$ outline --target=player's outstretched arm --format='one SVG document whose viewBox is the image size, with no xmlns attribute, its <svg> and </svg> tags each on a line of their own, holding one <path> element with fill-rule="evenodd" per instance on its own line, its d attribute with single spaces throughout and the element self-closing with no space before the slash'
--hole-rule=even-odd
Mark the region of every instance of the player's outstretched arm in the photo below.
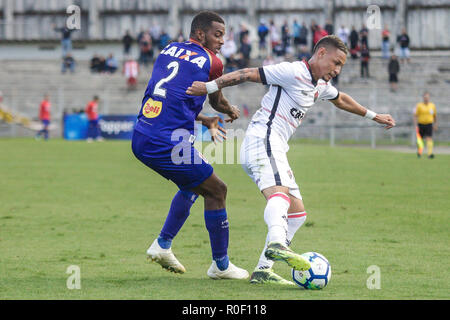
<svg viewBox="0 0 450 320">
<path fill-rule="evenodd" d="M 262 83 L 260 75 L 258 68 L 245 68 L 226 74 L 215 80 L 207 83 L 203 82 L 196 81 L 187 89 L 186 93 L 190 95 L 197 96 L 202 96 L 208 94 L 212 94 L 226 87 L 233 86 L 249 81 L 258 83 Z"/>
<path fill-rule="evenodd" d="M 370 119 L 380 124 L 384 124 L 386 129 L 392 129 L 395 125 L 395 121 L 390 114 L 378 114 L 364 107 L 357 102 L 350 96 L 342 92 L 341 91 L 337 99 L 331 101 L 335 106 L 339 108 L 348 112 L 353 113 Z"/>
</svg>

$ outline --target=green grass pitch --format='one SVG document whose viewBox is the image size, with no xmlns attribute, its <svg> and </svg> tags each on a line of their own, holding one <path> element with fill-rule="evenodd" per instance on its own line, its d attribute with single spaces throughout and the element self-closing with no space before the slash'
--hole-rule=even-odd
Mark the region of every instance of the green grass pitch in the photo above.
<svg viewBox="0 0 450 320">
<path fill-rule="evenodd" d="M 450 295 L 450 242 L 449 234 L 450 184 L 450 156 L 438 155 L 435 160 L 417 159 L 415 155 L 376 150 L 315 145 L 293 142 L 288 156 L 303 196 L 308 215 L 307 223 L 298 232 L 291 246 L 297 252 L 316 251 L 326 256 L 332 265 L 332 277 L 328 286 L 322 291 L 307 291 L 291 287 L 251 285 L 248 281 L 216 281 L 208 279 L 206 272 L 211 262 L 209 240 L 203 219 L 203 204 L 200 198 L 192 209 L 190 217 L 174 242 L 173 250 L 188 271 L 183 275 L 174 275 L 146 261 L 145 252 L 160 230 L 177 187 L 141 165 L 131 153 L 130 142 L 108 142 L 92 144 L 54 140 L 47 142 L 24 139 L 1 139 L 0 147 L 0 299 L 246 299 L 250 300 L 279 299 L 448 299 Z M 216 172 L 228 185 L 228 210 L 230 225 L 230 257 L 233 262 L 251 272 L 256 264 L 266 237 L 266 226 L 263 219 L 265 202 L 256 187 L 239 165 L 214 165 Z M 66 271 L 70 265 L 80 266 L 81 290 L 68 290 L 66 283 L 69 276 Z M 367 289 L 368 267 L 375 265 L 380 268 L 380 289 Z M 282 276 L 290 278 L 288 266 L 277 262 L 274 269 Z"/>
</svg>

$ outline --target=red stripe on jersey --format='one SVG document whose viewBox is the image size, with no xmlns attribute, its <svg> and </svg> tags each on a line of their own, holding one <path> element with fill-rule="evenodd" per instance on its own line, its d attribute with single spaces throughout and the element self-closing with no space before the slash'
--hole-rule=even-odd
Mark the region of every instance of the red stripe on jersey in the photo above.
<svg viewBox="0 0 450 320">
<path fill-rule="evenodd" d="M 306 212 L 302 213 L 297 214 L 297 213 L 292 214 L 288 214 L 288 219 L 295 218 L 300 218 L 308 215 L 307 214 Z"/>
<path fill-rule="evenodd" d="M 283 193 L 276 193 L 272 195 L 267 199 L 269 200 L 276 197 L 280 197 L 287 201 L 290 204 L 291 201 L 289 197 Z"/>
<path fill-rule="evenodd" d="M 280 118 L 286 122 L 295 129 L 298 127 L 294 123 L 290 122 L 287 118 L 282 115 L 278 113 L 276 113 L 276 116 L 280 117 Z M 264 110 L 270 113 L 272 113 L 270 112 L 272 111 L 267 108 L 263 107 L 263 111 Z"/>
</svg>

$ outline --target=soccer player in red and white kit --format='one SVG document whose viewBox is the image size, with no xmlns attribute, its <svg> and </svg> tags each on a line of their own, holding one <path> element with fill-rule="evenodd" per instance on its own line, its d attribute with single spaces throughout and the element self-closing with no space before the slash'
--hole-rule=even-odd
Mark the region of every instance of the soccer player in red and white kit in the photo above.
<svg viewBox="0 0 450 320">
<path fill-rule="evenodd" d="M 43 99 L 40 104 L 39 118 L 42 123 L 43 127 L 43 129 L 38 132 L 35 137 L 37 139 L 41 138 L 43 134 L 44 135 L 44 139 L 47 140 L 49 139 L 49 127 L 51 119 L 51 105 L 50 100 L 48 94 L 45 94 Z"/>
<path fill-rule="evenodd" d="M 258 263 L 250 279 L 250 283 L 262 283 L 293 284 L 272 271 L 274 261 L 284 261 L 295 270 L 306 270 L 310 268 L 309 261 L 291 250 L 289 246 L 295 233 L 304 223 L 307 215 L 300 192 L 287 158 L 288 141 L 302 121 L 308 111 L 318 99 L 331 101 L 338 108 L 367 118 L 383 125 L 388 129 L 395 127 L 395 120 L 388 114 L 378 114 L 365 108 L 348 95 L 339 91 L 330 84 L 330 80 L 339 75 L 345 63 L 348 52 L 343 42 L 337 36 L 326 36 L 316 44 L 313 55 L 309 61 L 284 62 L 259 68 L 247 68 L 230 73 L 208 83 L 196 82 L 187 90 L 187 94 L 196 95 L 210 94 L 225 87 L 239 84 L 248 81 L 270 85 L 270 89 L 261 102 L 261 107 L 254 116 L 248 128 L 241 150 L 240 160 L 246 172 L 257 185 L 267 201 L 264 216 L 265 221 L 268 226 L 268 233 L 265 246 Z"/>
</svg>

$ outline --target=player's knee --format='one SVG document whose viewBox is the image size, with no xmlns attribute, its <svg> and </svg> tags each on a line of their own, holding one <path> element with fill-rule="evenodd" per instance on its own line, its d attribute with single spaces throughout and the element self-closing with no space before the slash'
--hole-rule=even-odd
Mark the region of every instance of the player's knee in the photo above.
<svg viewBox="0 0 450 320">
<path fill-rule="evenodd" d="M 219 181 L 216 186 L 216 189 L 214 193 L 217 198 L 217 200 L 225 201 L 226 200 L 228 187 L 227 186 L 223 181 Z"/>
</svg>

